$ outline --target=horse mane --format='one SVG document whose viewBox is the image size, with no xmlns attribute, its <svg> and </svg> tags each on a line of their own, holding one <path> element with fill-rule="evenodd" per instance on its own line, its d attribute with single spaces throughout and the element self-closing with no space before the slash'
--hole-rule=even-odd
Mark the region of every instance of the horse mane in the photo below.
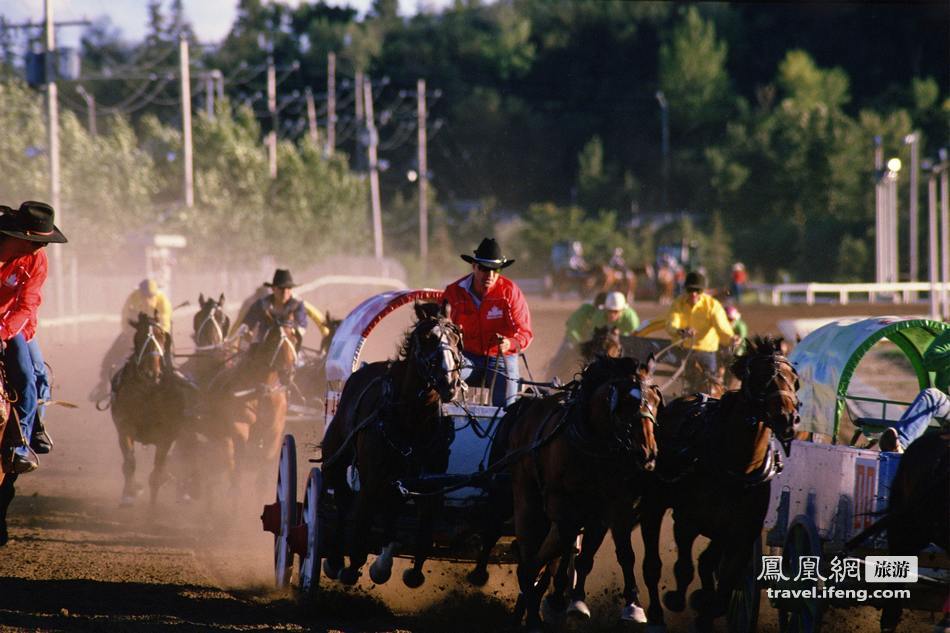
<svg viewBox="0 0 950 633">
<path fill-rule="evenodd" d="M 730 370 L 737 376 L 741 376 L 747 364 L 752 357 L 765 356 L 779 356 L 783 355 L 782 346 L 783 339 L 781 337 L 777 338 L 770 335 L 757 335 L 749 339 L 747 348 L 744 354 L 737 356 L 730 367 Z"/>
<path fill-rule="evenodd" d="M 437 303 L 432 302 L 416 303 L 416 309 L 417 320 L 410 327 L 405 330 L 403 338 L 397 349 L 397 357 L 400 361 L 408 359 L 412 340 L 412 336 L 422 321 L 433 319 L 434 320 L 440 320 L 443 318 L 440 313 L 441 306 Z"/>
<path fill-rule="evenodd" d="M 582 373 L 580 384 L 580 400 L 586 402 L 600 386 L 614 377 L 623 376 L 631 376 L 636 374 L 640 365 L 639 361 L 630 357 L 615 358 L 603 356 L 598 358 L 585 367 Z"/>
</svg>

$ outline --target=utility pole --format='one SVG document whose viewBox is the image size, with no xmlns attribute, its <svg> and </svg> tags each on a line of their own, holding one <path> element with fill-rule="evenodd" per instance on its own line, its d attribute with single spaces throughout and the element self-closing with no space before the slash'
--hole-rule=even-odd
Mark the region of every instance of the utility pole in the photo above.
<svg viewBox="0 0 950 633">
<path fill-rule="evenodd" d="M 936 166 L 928 178 L 928 249 L 929 259 L 928 274 L 930 285 L 929 295 L 930 311 L 931 318 L 937 321 L 940 317 L 940 303 L 938 299 L 937 285 L 939 281 L 938 266 L 938 249 L 937 196 L 937 186 L 938 170 Z"/>
<path fill-rule="evenodd" d="M 78 85 L 76 89 L 78 94 L 84 99 L 87 109 L 88 129 L 91 136 L 96 138 L 97 134 L 97 126 L 95 97 L 87 92 L 82 85 Z"/>
<path fill-rule="evenodd" d="M 942 305 L 941 318 L 950 318 L 950 295 L 948 295 L 947 284 L 950 280 L 950 191 L 948 191 L 948 164 L 945 154 L 941 158 L 940 185 L 941 229 L 940 235 L 941 245 L 941 278 L 942 282 L 941 291 Z"/>
<path fill-rule="evenodd" d="M 219 103 L 224 101 L 223 74 L 220 70 L 216 69 L 212 71 L 212 72 L 216 85 L 217 98 Z"/>
<path fill-rule="evenodd" d="M 212 72 L 203 73 L 203 77 L 205 84 L 204 91 L 205 89 L 205 100 L 206 114 L 210 120 L 214 120 L 214 104 L 215 94 L 214 78 Z"/>
<path fill-rule="evenodd" d="M 363 84 L 364 103 L 366 119 L 366 127 L 369 140 L 368 147 L 368 153 L 373 230 L 374 238 L 374 255 L 377 260 L 383 260 L 383 241 L 381 215 L 381 209 L 377 155 L 378 134 L 375 126 L 373 105 L 372 84 L 370 77 L 365 77 Z"/>
<path fill-rule="evenodd" d="M 308 86 L 305 91 L 308 121 L 309 133 L 311 141 L 315 147 L 319 147 L 319 135 L 314 97 L 311 89 Z"/>
<path fill-rule="evenodd" d="M 364 77 L 362 71 L 356 71 L 355 76 L 355 97 L 354 101 L 355 107 L 355 115 L 358 123 L 362 123 L 364 117 L 363 98 L 363 89 Z"/>
<path fill-rule="evenodd" d="M 670 164 L 669 155 L 670 149 L 669 126 L 668 103 L 662 91 L 657 91 L 655 96 L 660 106 L 661 112 L 661 145 L 662 163 L 661 167 L 662 171 L 662 203 L 664 211 L 669 211 L 668 191 L 669 187 Z"/>
<path fill-rule="evenodd" d="M 882 140 L 880 136 L 875 136 L 874 141 L 875 145 L 874 154 L 875 186 L 876 232 L 876 283 L 883 283 L 887 281 L 885 272 L 886 252 L 886 205 L 882 174 L 883 174 L 883 153 Z"/>
<path fill-rule="evenodd" d="M 905 143 L 910 145 L 911 164 L 910 173 L 909 218 L 908 234 L 909 246 L 909 282 L 917 281 L 919 272 L 919 230 L 918 226 L 919 218 L 918 204 L 919 200 L 919 132 L 914 132 L 905 137 Z"/>
<path fill-rule="evenodd" d="M 418 168 L 419 224 L 420 256 L 424 270 L 428 271 L 428 220 L 427 197 L 427 143 L 426 122 L 427 118 L 426 103 L 426 83 L 424 79 L 418 79 L 417 85 Z"/>
<path fill-rule="evenodd" d="M 193 161 L 190 74 L 189 45 L 186 36 L 180 35 L 180 63 L 183 153 L 184 173 L 184 189 L 185 205 L 190 208 L 194 206 Z"/>
<path fill-rule="evenodd" d="M 328 100 L 327 105 L 328 110 L 327 133 L 327 147 L 326 152 L 327 156 L 332 156 L 335 150 L 336 138 L 336 84 L 335 80 L 336 64 L 336 56 L 334 52 L 328 53 L 328 68 L 327 91 Z"/>
<path fill-rule="evenodd" d="M 58 94 L 54 71 L 56 54 L 55 33 L 52 0 L 45 0 L 45 77 L 47 90 L 48 146 L 50 177 L 50 204 L 58 215 L 59 226 L 64 226 L 63 211 L 61 204 L 60 160 Z M 61 248 L 53 248 L 51 253 L 54 277 L 56 281 L 57 312 L 59 316 L 65 315 L 65 288 Z"/>
<path fill-rule="evenodd" d="M 267 100 L 268 108 L 271 118 L 271 130 L 268 135 L 267 139 L 269 162 L 269 174 L 271 179 L 276 179 L 277 175 L 277 129 L 278 125 L 277 112 L 276 89 L 276 71 L 273 56 L 268 57 L 267 78 Z"/>
</svg>

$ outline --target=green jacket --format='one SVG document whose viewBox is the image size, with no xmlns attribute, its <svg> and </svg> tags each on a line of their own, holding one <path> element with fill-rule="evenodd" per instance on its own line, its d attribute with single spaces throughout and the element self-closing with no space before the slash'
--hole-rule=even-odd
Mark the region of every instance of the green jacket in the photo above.
<svg viewBox="0 0 950 633">
<path fill-rule="evenodd" d="M 572 343 L 578 343 L 590 340 L 593 332 L 593 319 L 598 310 L 593 304 L 587 303 L 583 303 L 575 312 L 571 314 L 566 323 L 566 338 Z"/>
<path fill-rule="evenodd" d="M 732 323 L 733 332 L 742 339 L 741 343 L 737 347 L 736 353 L 742 355 L 746 349 L 746 339 L 748 338 L 749 332 L 747 324 L 740 318 L 733 322 Z"/>
<path fill-rule="evenodd" d="M 928 347 L 924 353 L 923 358 L 923 365 L 926 370 L 935 373 L 934 385 L 939 389 L 945 393 L 949 393 L 948 388 L 950 385 L 950 328 L 936 337 Z"/>
<path fill-rule="evenodd" d="M 610 325 L 618 328 L 621 335 L 626 336 L 632 335 L 639 328 L 639 318 L 637 314 L 631 307 L 627 306 L 621 313 L 619 319 Z M 598 310 L 594 316 L 592 322 L 593 328 L 603 327 L 608 325 L 606 311 Z M 590 340 L 589 336 L 583 340 Z"/>
</svg>

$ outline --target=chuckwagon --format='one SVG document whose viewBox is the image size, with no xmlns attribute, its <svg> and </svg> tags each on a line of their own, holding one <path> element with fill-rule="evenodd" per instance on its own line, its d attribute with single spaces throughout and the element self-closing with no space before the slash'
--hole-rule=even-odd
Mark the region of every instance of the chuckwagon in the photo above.
<svg viewBox="0 0 950 633">
<path fill-rule="evenodd" d="M 838 590 L 884 587 L 889 585 L 865 585 L 858 581 L 872 571 L 865 556 L 889 554 L 887 536 L 870 529 L 889 506 L 892 483 L 903 455 L 871 449 L 882 431 L 895 423 L 909 403 L 861 391 L 854 373 L 867 353 L 885 340 L 894 344 L 890 354 L 905 357 L 921 390 L 932 385 L 933 377 L 923 368 L 922 355 L 934 338 L 950 324 L 925 319 L 879 317 L 836 321 L 819 328 L 800 341 L 789 357 L 800 378 L 801 430 L 827 442 L 793 440 L 783 471 L 774 479 L 766 523 L 766 545 L 782 562 L 780 575 L 810 579 L 817 592 L 811 597 L 775 600 L 781 631 L 819 632 L 826 605 L 876 604 L 873 600 L 857 604 L 852 593 L 838 592 L 826 599 L 821 597 L 823 588 L 834 584 Z M 911 599 L 903 603 L 908 607 L 939 611 L 948 593 L 948 557 L 927 549 L 919 554 L 919 581 L 912 586 Z M 755 631 L 761 585 L 756 579 L 769 580 L 762 569 L 762 546 L 758 543 L 743 591 L 735 592 L 729 613 L 732 631 Z M 839 443 L 846 418 L 856 428 L 849 444 Z M 821 562 L 819 568 L 810 571 L 800 565 L 805 556 Z M 770 588 L 803 587 L 780 580 Z M 845 558 L 856 566 L 846 571 Z"/>
<path fill-rule="evenodd" d="M 483 515 L 488 493 L 484 486 L 472 481 L 474 475 L 485 470 L 489 456 L 490 442 L 502 412 L 498 407 L 465 402 L 442 404 L 442 415 L 452 420 L 452 436 L 447 467 L 443 473 L 425 478 L 399 481 L 409 500 L 396 528 L 409 541 L 414 528 L 413 494 L 419 491 L 442 490 L 442 508 L 434 533 L 434 550 L 430 558 L 458 561 L 473 560 L 479 548 L 479 517 Z M 296 440 L 291 434 L 284 437 L 279 463 L 276 500 L 264 508 L 262 519 L 264 529 L 273 533 L 276 583 L 281 588 L 291 583 L 295 554 L 299 559 L 296 584 L 303 596 L 311 596 L 318 590 L 321 565 L 329 526 L 341 520 L 324 489 L 323 474 L 320 467 L 311 468 L 306 481 L 302 503 L 298 501 Z M 418 289 L 385 292 L 366 299 L 341 322 L 333 337 L 327 356 L 326 371 L 328 385 L 325 402 L 325 418 L 327 425 L 334 418 L 346 380 L 362 365 L 361 354 L 368 338 L 382 320 L 403 306 L 417 302 L 439 302 L 443 296 L 440 290 Z M 506 560 L 508 548 L 498 546 L 494 560 Z M 384 544 L 377 540 L 370 550 L 377 554 Z M 359 487 L 358 477 L 354 477 L 353 486 Z"/>
</svg>

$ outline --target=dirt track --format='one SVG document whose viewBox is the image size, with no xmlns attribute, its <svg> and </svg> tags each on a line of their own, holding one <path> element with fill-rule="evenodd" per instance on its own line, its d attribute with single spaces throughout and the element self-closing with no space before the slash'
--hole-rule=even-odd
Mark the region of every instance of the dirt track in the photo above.
<svg viewBox="0 0 950 633">
<path fill-rule="evenodd" d="M 120 457 L 109 413 L 97 412 L 84 398 L 95 382 L 99 360 L 109 342 L 110 331 L 88 334 L 82 343 L 44 343 L 47 358 L 56 371 L 57 397 L 82 404 L 79 410 L 54 409 L 47 418 L 57 447 L 36 473 L 20 477 L 17 497 L 10 510 L 11 543 L 0 551 L 0 630 L 164 631 L 177 630 L 451 631 L 494 631 L 507 629 L 507 613 L 513 603 L 515 580 L 509 568 L 492 567 L 493 581 L 484 591 L 467 589 L 461 579 L 467 569 L 460 565 L 429 565 L 429 581 L 415 593 L 402 587 L 398 568 L 388 586 L 367 591 L 369 582 L 350 592 L 330 586 L 317 604 L 306 609 L 272 590 L 272 538 L 260 531 L 259 513 L 263 497 L 250 490 L 238 496 L 219 494 L 210 502 L 185 504 L 174 501 L 174 483 L 166 485 L 163 498 L 153 511 L 145 501 L 135 508 L 119 509 Z M 604 547 L 589 586 L 596 610 L 594 623 L 576 628 L 585 631 L 633 630 L 616 624 L 618 575 L 610 546 Z M 776 331 L 779 319 L 846 314 L 921 313 L 922 308 L 842 306 L 742 309 L 753 332 Z M 533 370 L 538 371 L 554 353 L 572 303 L 531 300 L 537 338 L 529 353 Z M 828 612 L 823 631 L 858 632 L 877 630 L 877 611 L 867 608 Z M 399 325 L 393 324 L 366 351 L 376 357 L 392 352 Z M 766 603 L 761 614 L 761 631 L 777 631 L 776 614 Z M 900 630 L 921 631 L 931 616 L 915 613 Z M 139 450 L 140 480 L 150 471 L 151 450 Z M 665 581 L 672 580 L 672 543 L 666 540 Z M 687 630 L 688 617 L 667 619 L 671 631 Z M 637 306 L 642 319 L 658 315 L 659 306 Z M 353 303 L 335 305 L 328 299 L 334 313 L 344 313 Z M 300 437 L 313 436 L 313 430 L 293 429 Z M 638 558 L 643 550 L 634 536 Z M 306 475 L 301 462 L 300 480 Z M 182 336 L 178 347 L 187 347 Z"/>
</svg>

